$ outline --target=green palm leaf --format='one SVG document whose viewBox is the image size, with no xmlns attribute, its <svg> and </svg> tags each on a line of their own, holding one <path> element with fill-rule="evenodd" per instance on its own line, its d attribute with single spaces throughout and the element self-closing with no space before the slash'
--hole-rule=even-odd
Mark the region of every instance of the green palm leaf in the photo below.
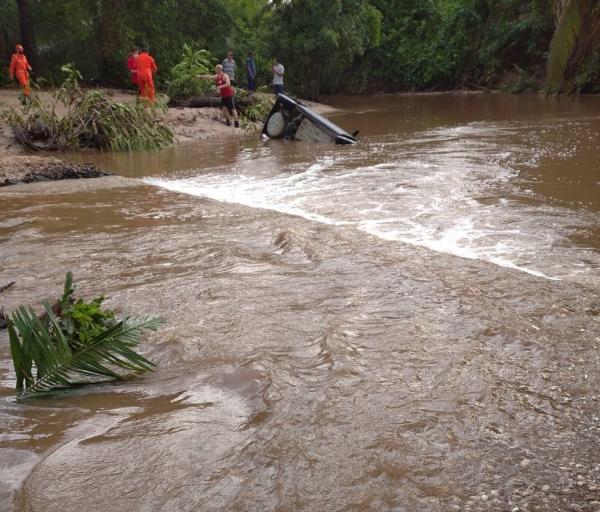
<svg viewBox="0 0 600 512">
<path fill-rule="evenodd" d="M 600 44 L 600 4 L 595 0 L 567 0 L 556 4 L 557 14 L 557 25 L 551 43 L 547 63 L 547 87 L 549 93 L 571 92 L 574 87 L 574 80 L 580 68 L 593 54 Z"/>
<path fill-rule="evenodd" d="M 581 3 L 577 0 L 570 0 L 566 5 L 559 18 L 550 46 L 550 50 L 547 63 L 547 83 L 549 92 L 553 93 L 557 93 L 561 90 L 565 72 L 569 59 L 575 48 L 582 23 Z"/>
<path fill-rule="evenodd" d="M 122 379 L 132 373 L 136 374 L 154 370 L 155 365 L 134 350 L 138 344 L 141 333 L 145 330 L 156 330 L 165 323 L 163 319 L 155 317 L 126 318 L 118 323 L 114 323 L 112 312 L 99 310 L 102 296 L 89 303 L 75 302 L 71 298 L 74 289 L 71 272 L 66 276 L 64 294 L 57 310 L 71 305 L 79 308 L 79 316 L 64 317 L 65 311 L 58 317 L 48 303 L 44 303 L 45 313 L 39 318 L 31 307 L 21 306 L 7 319 L 11 353 L 17 381 L 16 390 L 19 399 L 55 388 L 66 387 L 106 379 Z M 95 331 L 88 330 L 86 336 L 78 335 L 73 322 L 74 317 L 79 319 L 90 311 L 100 319 Z M 70 315 L 76 315 L 71 308 Z M 93 317 L 88 316 L 86 322 Z"/>
</svg>

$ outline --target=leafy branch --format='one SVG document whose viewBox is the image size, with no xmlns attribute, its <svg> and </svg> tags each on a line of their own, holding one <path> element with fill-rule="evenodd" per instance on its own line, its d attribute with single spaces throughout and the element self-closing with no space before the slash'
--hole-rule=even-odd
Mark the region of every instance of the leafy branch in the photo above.
<svg viewBox="0 0 600 512">
<path fill-rule="evenodd" d="M 89 302 L 73 299 L 74 289 L 71 272 L 66 275 L 63 297 L 52 307 L 45 302 L 43 315 L 38 317 L 30 306 L 20 306 L 8 319 L 8 330 L 11 354 L 16 375 L 16 391 L 19 399 L 57 388 L 63 388 L 103 380 L 121 380 L 132 374 L 138 374 L 154 370 L 155 365 L 134 350 L 143 331 L 157 329 L 165 323 L 160 317 L 129 317 L 117 322 L 113 311 L 100 308 L 104 297 L 98 297 Z"/>
</svg>

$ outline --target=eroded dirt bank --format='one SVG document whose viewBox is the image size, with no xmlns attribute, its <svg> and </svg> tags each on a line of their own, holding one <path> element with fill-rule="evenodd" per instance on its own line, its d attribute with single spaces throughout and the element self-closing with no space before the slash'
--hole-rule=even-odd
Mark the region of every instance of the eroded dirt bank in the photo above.
<svg viewBox="0 0 600 512">
<path fill-rule="evenodd" d="M 0 157 L 0 187 L 22 183 L 31 183 L 41 181 L 54 181 L 68 179 L 96 178 L 110 175 L 110 173 L 100 170 L 93 164 L 78 164 L 67 162 L 57 158 L 50 157 L 23 155 L 11 155 Z"/>
<path fill-rule="evenodd" d="M 87 178 L 104 176 L 108 174 L 90 165 L 78 165 L 65 162 L 57 157 L 35 156 L 28 155 L 25 149 L 15 141 L 12 131 L 6 123 L 0 121 L 0 186 L 39 181 L 79 178 Z M 199 108 L 175 107 L 167 110 L 162 117 L 175 134 L 175 144 L 187 143 L 212 139 L 232 139 L 257 135 L 260 123 L 242 128 L 225 125 L 224 117 L 219 108 Z M 19 107 L 18 92 L 15 88 L 0 89 L 0 110 Z M 106 89 L 107 94 L 114 100 L 120 102 L 135 102 L 136 96 L 130 91 Z M 319 113 L 335 112 L 335 108 L 311 102 L 304 102 Z M 45 91 L 38 94 L 48 101 L 51 100 L 50 92 Z"/>
</svg>

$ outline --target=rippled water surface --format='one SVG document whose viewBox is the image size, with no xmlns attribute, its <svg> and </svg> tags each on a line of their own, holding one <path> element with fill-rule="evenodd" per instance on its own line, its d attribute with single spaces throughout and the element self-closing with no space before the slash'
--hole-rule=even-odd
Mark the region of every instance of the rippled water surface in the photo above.
<svg viewBox="0 0 600 512">
<path fill-rule="evenodd" d="M 110 306 L 136 314 L 157 313 L 167 317 L 168 327 L 143 339 L 142 351 L 159 366 L 156 373 L 126 382 L 98 385 L 22 404 L 11 399 L 14 382 L 6 334 L 0 332 L 0 498 L 6 510 L 229 511 L 600 510 L 600 297 L 600 98 L 554 99 L 497 95 L 411 95 L 392 97 L 330 99 L 339 110 L 330 117 L 347 130 L 361 129 L 361 143 L 351 148 L 249 139 L 206 142 L 158 153 L 71 155 L 74 160 L 91 160 L 125 177 L 11 187 L 0 190 L 0 282 L 17 281 L 0 299 L 6 309 L 58 295 L 66 270 L 73 270 L 83 295 L 106 294 Z"/>
</svg>

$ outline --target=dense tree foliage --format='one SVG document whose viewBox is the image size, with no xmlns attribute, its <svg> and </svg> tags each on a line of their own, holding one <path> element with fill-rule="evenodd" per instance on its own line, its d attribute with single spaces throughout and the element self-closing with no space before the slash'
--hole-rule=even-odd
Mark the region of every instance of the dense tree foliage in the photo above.
<svg viewBox="0 0 600 512">
<path fill-rule="evenodd" d="M 118 85 L 127 82 L 126 56 L 132 46 L 149 46 L 160 68 L 158 83 L 171 81 L 170 69 L 181 60 L 184 44 L 194 48 L 205 48 L 220 59 L 228 49 L 233 49 L 241 69 L 247 51 L 254 50 L 259 70 L 259 80 L 265 86 L 271 81 L 270 59 L 275 53 L 286 67 L 286 87 L 312 97 L 322 93 L 348 92 L 355 93 L 404 90 L 439 90 L 460 87 L 503 88 L 514 91 L 543 89 L 548 75 L 551 90 L 600 92 L 600 3 L 595 0 L 331 0 L 327 2 L 316 0 L 127 0 L 0 0 L 0 57 L 7 64 L 15 43 L 21 40 L 35 61 L 37 48 L 36 76 L 52 81 L 63 64 L 72 62 L 87 79 Z M 7 80 L 5 65 L 0 76 Z"/>
<path fill-rule="evenodd" d="M 550 92 L 571 91 L 577 88 L 584 89 L 594 77 L 594 71 L 597 80 L 600 70 L 597 66 L 600 54 L 597 50 L 600 45 L 600 3 L 595 0 L 553 0 L 556 22 L 556 29 L 550 47 L 550 53 L 548 59 L 548 87 Z M 582 74 L 577 72 L 584 67 Z"/>
<path fill-rule="evenodd" d="M 293 72 L 291 80 L 304 93 L 310 97 L 317 97 L 320 91 L 332 92 L 338 90 L 342 87 L 341 75 L 353 62 L 357 58 L 362 57 L 367 49 L 378 45 L 380 40 L 381 12 L 366 0 L 331 0 L 325 3 L 318 0 L 299 0 L 278 3 L 271 18 L 270 45 L 281 61 L 293 63 Z"/>
</svg>

